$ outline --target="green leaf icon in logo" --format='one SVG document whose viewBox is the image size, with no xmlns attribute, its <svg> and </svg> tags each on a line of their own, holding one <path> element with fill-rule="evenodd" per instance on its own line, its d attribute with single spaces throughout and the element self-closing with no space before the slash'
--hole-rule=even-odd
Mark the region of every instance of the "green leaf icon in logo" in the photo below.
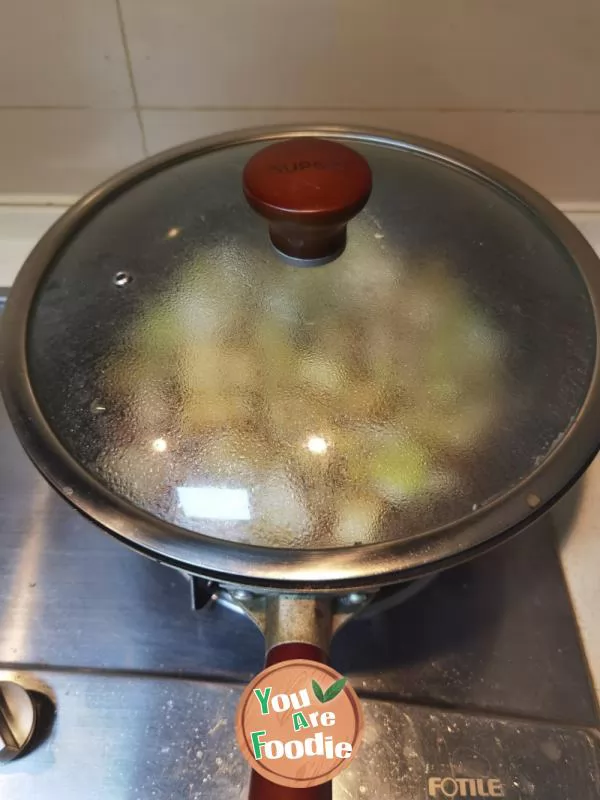
<svg viewBox="0 0 600 800">
<path fill-rule="evenodd" d="M 328 688 L 324 694 L 324 703 L 334 699 L 343 689 L 348 679 L 344 677 L 336 681 Z"/>
<path fill-rule="evenodd" d="M 334 699 L 343 689 L 348 679 L 344 677 L 337 680 L 324 692 L 316 680 L 313 679 L 312 684 L 313 693 L 319 702 L 326 703 Z"/>
<path fill-rule="evenodd" d="M 321 703 L 325 702 L 323 691 L 317 681 L 313 679 L 312 682 L 312 686 L 313 692 L 315 696 Z"/>
</svg>

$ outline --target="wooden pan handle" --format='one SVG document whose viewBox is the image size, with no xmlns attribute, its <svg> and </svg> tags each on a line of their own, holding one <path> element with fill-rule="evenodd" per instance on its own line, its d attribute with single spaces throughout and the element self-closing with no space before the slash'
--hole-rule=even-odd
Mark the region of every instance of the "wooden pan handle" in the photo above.
<svg viewBox="0 0 600 800">
<path fill-rule="evenodd" d="M 249 796 L 249 800 L 332 800 L 332 785 L 331 781 L 309 788 L 293 788 L 272 783 L 258 773 L 253 771 L 251 776 Z M 301 642 L 295 643 L 286 642 L 274 646 L 269 650 L 266 661 L 266 667 L 289 660 L 302 659 L 312 660 L 321 663 L 326 663 L 327 659 L 326 654 L 316 645 Z"/>
</svg>

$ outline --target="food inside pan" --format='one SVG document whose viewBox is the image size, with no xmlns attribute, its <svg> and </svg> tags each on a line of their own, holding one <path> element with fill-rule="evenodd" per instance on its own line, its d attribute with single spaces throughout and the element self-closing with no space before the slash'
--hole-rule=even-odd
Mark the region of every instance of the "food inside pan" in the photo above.
<svg viewBox="0 0 600 800">
<path fill-rule="evenodd" d="M 163 517 L 210 534 L 257 544 L 284 546 L 338 546 L 378 539 L 386 514 L 427 505 L 434 496 L 460 491 L 471 449 L 479 449 L 502 406 L 501 368 L 504 337 L 441 258 L 408 265 L 390 256 L 374 225 L 364 224 L 368 236 L 355 237 L 343 258 L 323 268 L 294 268 L 256 252 L 256 268 L 249 253 L 225 243 L 222 250 L 191 252 L 164 295 L 150 297 L 123 336 L 126 346 L 111 351 L 102 367 L 99 394 L 105 407 L 121 408 L 122 439 L 120 448 L 102 451 L 96 467 L 118 491 L 146 508 L 151 504 Z"/>
</svg>

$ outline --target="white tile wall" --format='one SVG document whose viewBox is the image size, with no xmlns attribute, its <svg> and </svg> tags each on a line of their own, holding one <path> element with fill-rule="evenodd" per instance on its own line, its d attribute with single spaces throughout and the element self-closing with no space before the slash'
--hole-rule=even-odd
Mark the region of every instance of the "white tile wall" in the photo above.
<svg viewBox="0 0 600 800">
<path fill-rule="evenodd" d="M 526 0 L 419 0 L 414 2 L 349 0 L 203 0 L 177 0 L 176 4 L 143 0 L 121 0 L 139 99 L 143 106 L 176 107 L 323 107 L 440 109 L 526 109 L 599 110 L 599 95 L 594 75 L 600 70 L 600 49 L 597 45 L 600 22 L 600 4 L 595 0 Z"/>
<path fill-rule="evenodd" d="M 66 211 L 66 207 L 58 206 L 37 207 L 33 206 L 9 206 L 0 205 L 0 287 L 8 287 L 12 285 L 18 271 L 35 244 L 54 222 Z"/>
<path fill-rule="evenodd" d="M 76 106 L 85 107 L 130 108 L 133 104 L 133 95 L 125 57 L 115 0 L 19 0 L 2 3 L 2 13 L 0 21 L 0 106 L 29 107 L 37 106 L 54 107 Z"/>
<path fill-rule="evenodd" d="M 600 3 L 596 0 L 403 0 L 303 0 L 70 0 L 21 0 L 3 5 L 0 36 L 0 193 L 81 192 L 109 172 L 147 153 L 170 143 L 209 132 L 277 121 L 307 122 L 316 120 L 375 125 L 424 134 L 473 151 L 517 173 L 557 201 L 600 201 L 600 46 Z M 79 111 L 69 124 L 65 110 Z"/>
<path fill-rule="evenodd" d="M 130 163 L 142 158 L 144 154 L 136 113 L 132 110 L 63 109 L 51 110 L 29 109 L 4 109 L 0 108 L 0 194 L 81 194 Z"/>
</svg>

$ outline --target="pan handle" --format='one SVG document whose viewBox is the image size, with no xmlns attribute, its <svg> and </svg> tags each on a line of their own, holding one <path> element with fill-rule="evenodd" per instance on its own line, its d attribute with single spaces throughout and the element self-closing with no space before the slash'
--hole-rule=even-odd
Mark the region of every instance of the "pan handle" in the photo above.
<svg viewBox="0 0 600 800">
<path fill-rule="evenodd" d="M 331 634 L 332 619 L 330 601 L 323 599 L 278 596 L 269 598 L 267 605 L 266 622 L 266 637 L 268 650 L 265 667 L 269 667 L 275 664 L 291 660 L 300 659 L 312 660 L 321 663 L 327 663 L 327 651 Z M 251 777 L 249 795 L 249 800 L 332 800 L 332 785 L 331 781 L 309 788 L 293 788 L 275 784 L 253 771 Z"/>
<path fill-rule="evenodd" d="M 251 776 L 249 796 L 249 800 L 332 800 L 332 783 L 329 782 L 308 788 L 295 788 L 274 784 L 258 773 L 253 771 Z M 273 646 L 268 652 L 265 666 L 268 667 L 281 662 L 297 659 L 305 659 L 325 663 L 327 659 L 326 653 L 317 646 L 304 642 L 288 642 Z"/>
</svg>

